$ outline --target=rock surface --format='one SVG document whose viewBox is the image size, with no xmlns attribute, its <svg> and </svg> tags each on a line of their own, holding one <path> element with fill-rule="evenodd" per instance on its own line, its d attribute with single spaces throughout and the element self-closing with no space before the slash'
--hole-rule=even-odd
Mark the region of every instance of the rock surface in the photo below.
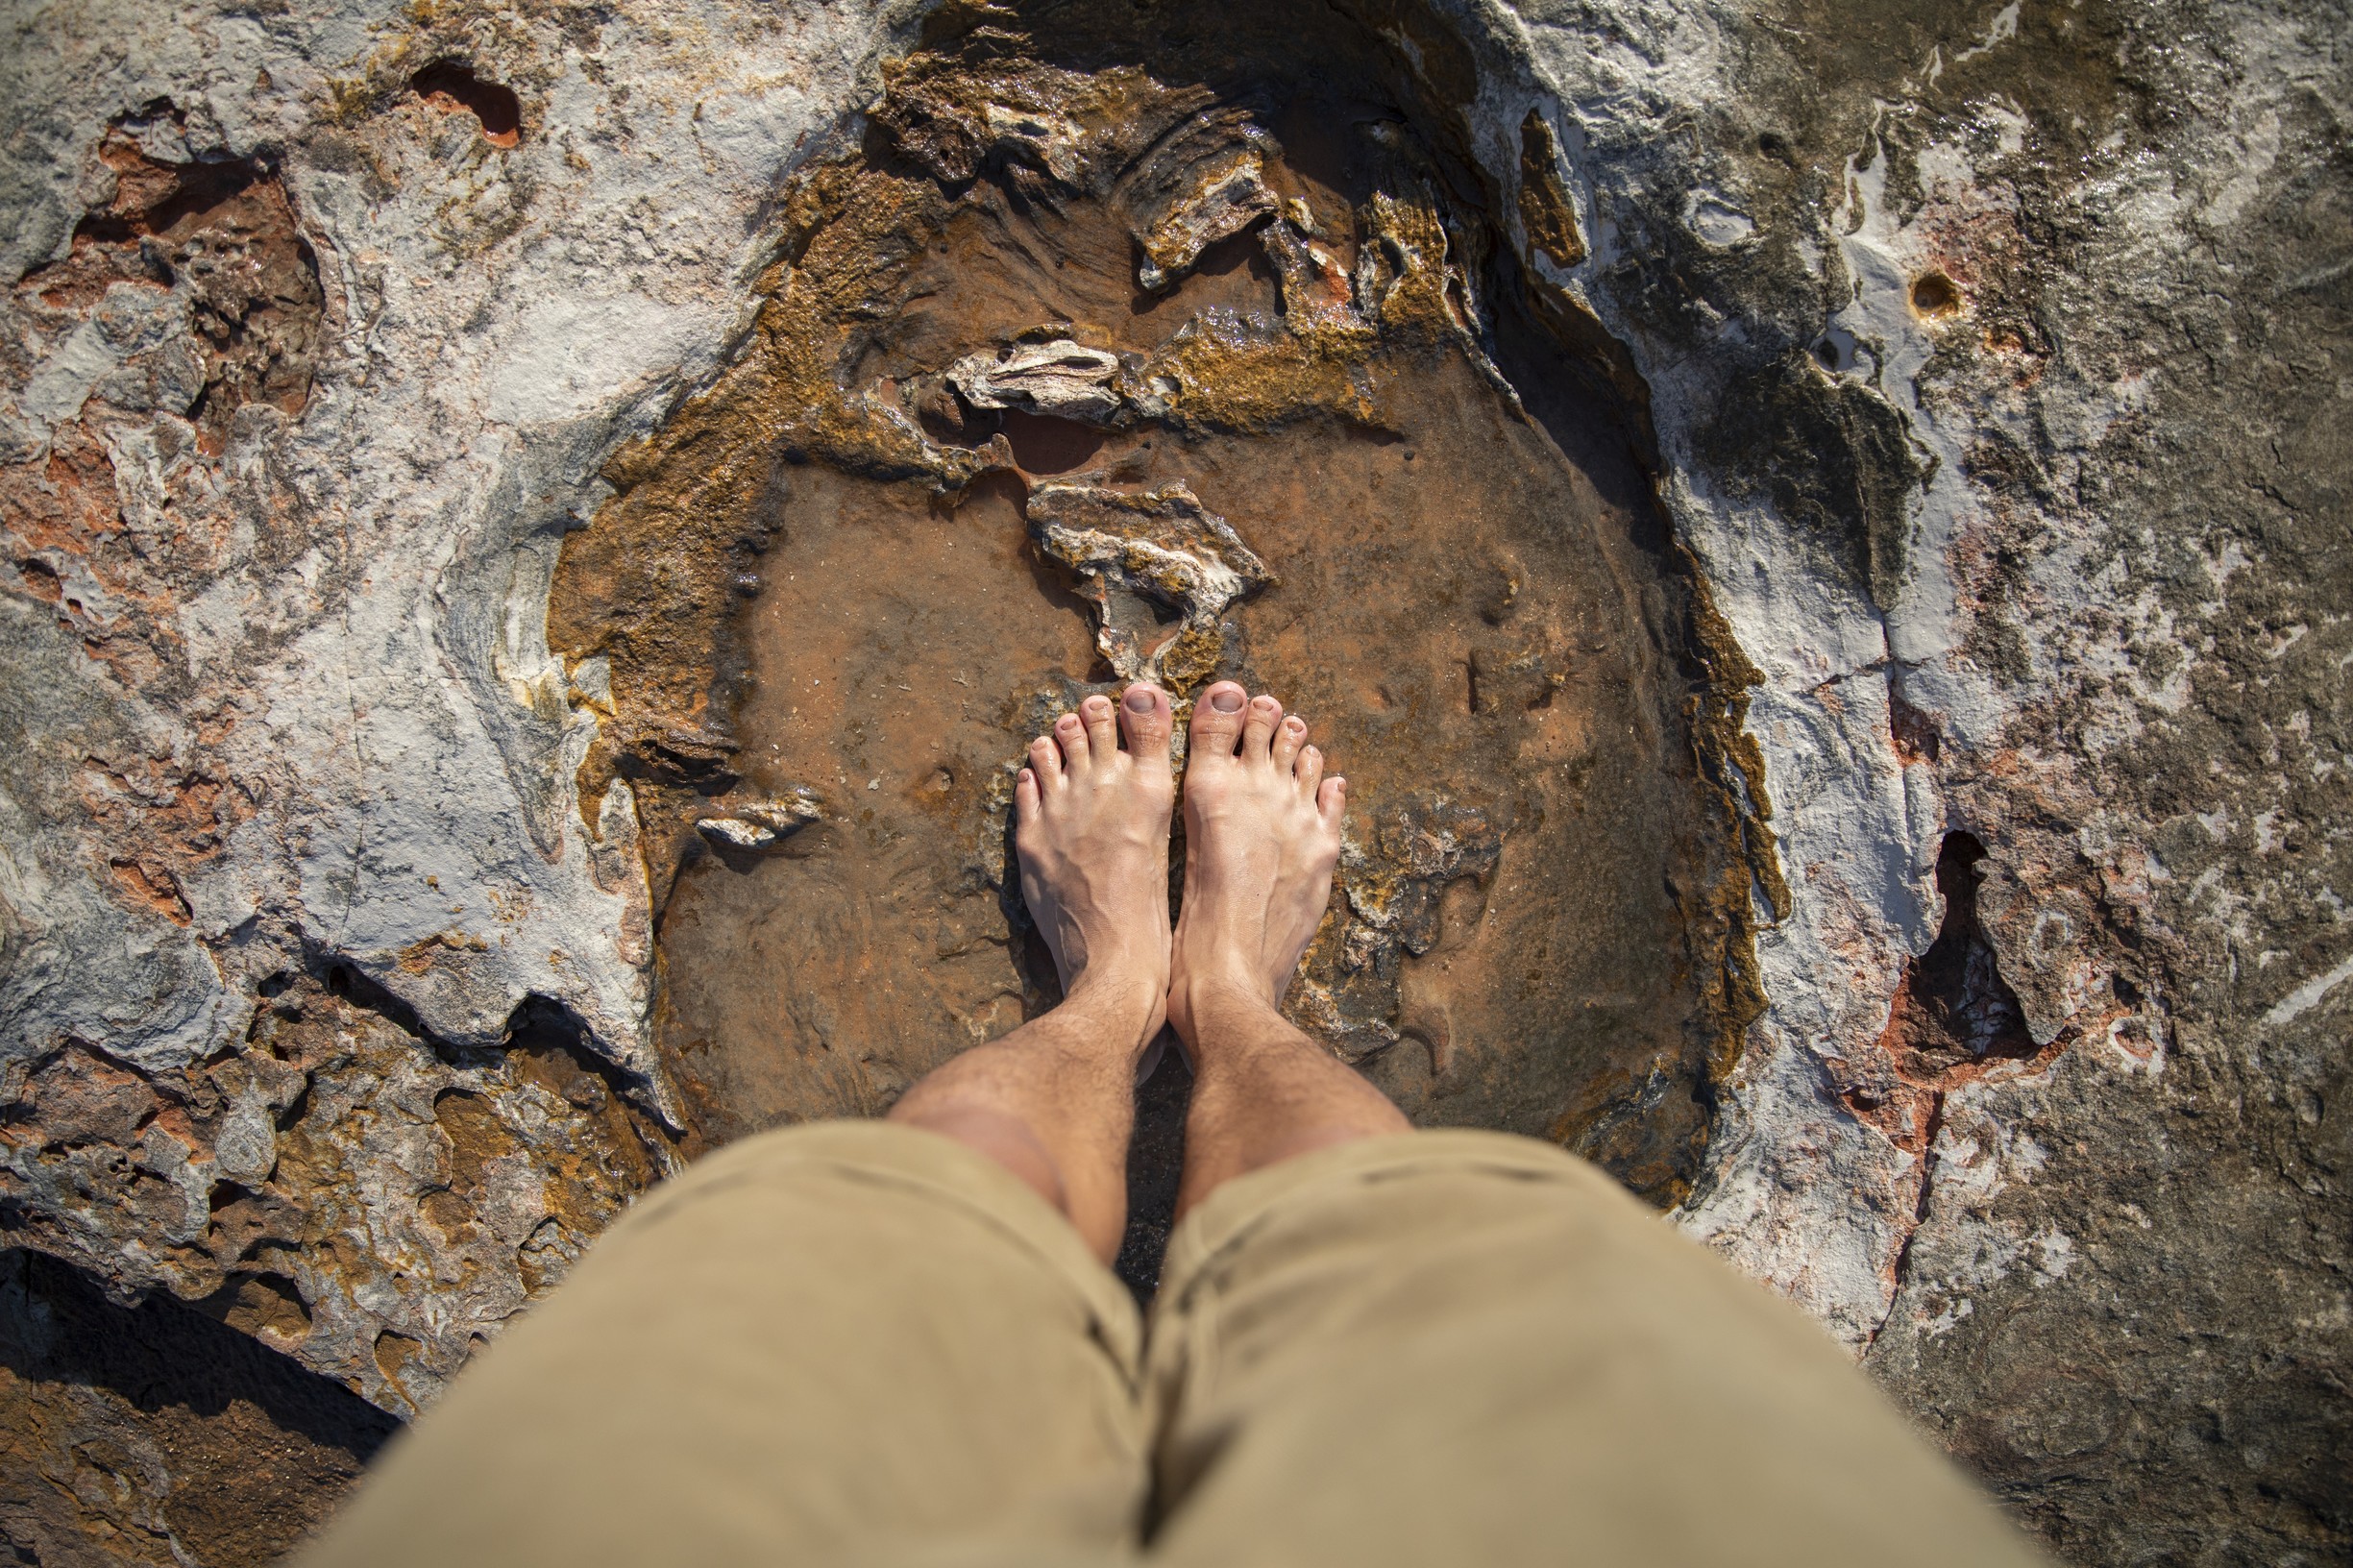
<svg viewBox="0 0 2353 1568">
<path fill-rule="evenodd" d="M 2348 537 L 2349 18 L 2342 5 L 1808 2 L 1768 17 L 1696 0 L 1351 4 L 1450 119 L 1535 311 L 1630 416 L 1641 463 L 1740 664 L 1745 715 L 1723 744 L 1775 845 L 1752 901 L 1761 1008 L 1718 1087 L 1679 1222 L 1806 1307 L 2063 1556 L 2085 1563 L 2326 1560 L 2348 1549 L 2347 1068 L 2353 539 Z M 653 797 L 730 767 L 727 713 L 648 730 L 606 662 L 550 651 L 550 592 L 565 538 L 604 516 L 613 464 L 740 360 L 797 187 L 929 38 L 1024 24 L 1014 9 L 616 4 L 593 14 L 342 3 L 271 13 L 201 3 L 164 13 L 102 1 L 13 15 L 0 67 L 0 1224 L 117 1301 L 173 1295 L 399 1416 L 413 1410 L 627 1199 L 710 1136 L 657 1043 L 653 922 L 679 847 Z M 1145 229 L 1145 289 L 1183 289 L 1219 244 L 1280 229 L 1266 149 L 1204 132 L 1170 139 L 1118 196 Z M 251 1560 L 256 1547 L 175 1524 L 202 1460 L 151 1465 L 136 1509 L 64 1511 L 53 1463 L 11 1457 L 4 1528 L 35 1560 L 142 1561 L 167 1530 L 193 1561 Z M 1062 178 L 1067 126 L 1002 95 L 895 127 L 973 178 Z M 75 1415 L 126 1454 L 160 1454 L 162 1413 L 95 1397 Z M 289 1535 L 352 1468 L 324 1451 L 282 1469 Z M 744 556 L 675 560 L 725 617 Z M 1120 420 L 1067 364 L 1023 393 Z M 669 759 L 650 783 L 596 762 L 623 747 Z"/>
<path fill-rule="evenodd" d="M 265 1562 L 320 1521 L 400 1422 L 332 1381 L 306 1371 L 250 1335 L 250 1325 L 219 1320 L 161 1294 L 132 1311 L 110 1303 L 77 1270 L 36 1252 L 0 1252 L 0 1531 L 17 1561 L 80 1568 L 127 1563 L 180 1568 L 184 1564 Z"/>
</svg>

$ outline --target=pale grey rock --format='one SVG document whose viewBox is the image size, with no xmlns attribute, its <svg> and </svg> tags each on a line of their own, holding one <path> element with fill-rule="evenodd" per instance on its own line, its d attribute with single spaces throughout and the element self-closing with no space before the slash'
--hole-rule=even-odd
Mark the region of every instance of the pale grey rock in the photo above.
<svg viewBox="0 0 2353 1568">
<path fill-rule="evenodd" d="M 1016 409 L 1091 424 L 1109 424 L 1121 410 L 1124 401 L 1114 383 L 1123 369 L 1117 355 L 1064 338 L 1042 343 L 1017 345 L 996 354 L 974 355 L 956 361 L 944 374 L 968 403 L 983 409 Z"/>
<path fill-rule="evenodd" d="M 774 831 L 757 823 L 723 818 L 699 819 L 695 825 L 699 831 L 715 843 L 745 850 L 756 849 L 772 844 L 777 839 Z"/>
</svg>

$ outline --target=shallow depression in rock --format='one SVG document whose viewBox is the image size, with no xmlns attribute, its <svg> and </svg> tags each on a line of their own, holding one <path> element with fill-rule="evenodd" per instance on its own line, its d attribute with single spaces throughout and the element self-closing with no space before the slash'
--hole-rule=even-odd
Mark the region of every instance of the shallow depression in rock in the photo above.
<svg viewBox="0 0 2353 1568">
<path fill-rule="evenodd" d="M 1122 37 L 1113 15 L 1079 6 L 1032 16 L 1025 36 L 944 38 L 894 66 L 863 144 L 806 172 L 793 191 L 760 325 L 736 366 L 613 470 L 620 497 L 567 546 L 550 629 L 576 660 L 602 659 L 614 715 L 581 776 L 586 800 L 626 780 L 655 858 L 664 1056 L 710 1133 L 724 1138 L 780 1120 L 879 1112 L 917 1075 L 1052 1004 L 1052 980 L 1004 883 L 1010 771 L 1027 739 L 1081 696 L 1145 674 L 1187 697 L 1226 674 L 1303 712 L 1354 788 L 1340 887 L 1288 1005 L 1298 1022 L 1390 1090 L 1418 1121 L 1507 1127 L 1581 1147 L 1658 1202 L 1685 1188 L 1706 1137 L 1712 1087 L 1751 1012 L 1749 801 L 1726 786 L 1722 716 L 1736 698 L 1690 580 L 1662 538 L 1631 416 L 1540 322 L 1561 314 L 1514 257 L 1507 212 L 1543 210 L 1542 243 L 1562 250 L 1568 208 L 1496 188 L 1458 149 L 1453 110 L 1377 37 L 1326 12 L 1256 11 L 1216 47 Z M 1522 179 L 1553 143 L 1531 134 Z"/>
</svg>

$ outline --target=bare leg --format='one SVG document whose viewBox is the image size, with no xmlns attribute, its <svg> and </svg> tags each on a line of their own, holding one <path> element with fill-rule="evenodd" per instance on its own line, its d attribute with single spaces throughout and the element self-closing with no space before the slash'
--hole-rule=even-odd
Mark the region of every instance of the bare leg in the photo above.
<svg viewBox="0 0 2353 1568">
<path fill-rule="evenodd" d="M 1001 1039 L 961 1054 L 909 1088 L 889 1117 L 953 1138 L 1002 1164 L 1063 1211 L 1104 1262 L 1115 1257 L 1126 1218 L 1125 1164 L 1138 1061 L 1164 1018 L 1170 941 L 1165 884 L 1173 785 L 1170 763 L 1171 706 L 1165 692 L 1142 683 L 1129 688 L 1116 711 L 1106 697 L 1091 697 L 1033 745 L 1016 790 L 1016 839 L 1024 898 L 1057 964 L 1066 994 L 1062 1005 Z"/>
<path fill-rule="evenodd" d="M 1306 743 L 1307 725 L 1269 696 L 1250 699 L 1238 683 L 1221 682 L 1204 693 L 1194 711 L 1185 796 L 1188 847 L 1183 902 L 1174 940 L 1167 1016 L 1190 1050 L 1196 1075 L 1189 1115 L 1179 1214 L 1231 1178 L 1310 1150 L 1360 1138 L 1409 1130 L 1410 1124 L 1384 1094 L 1285 1020 L 1276 1010 L 1326 909 L 1345 808 L 1345 780 L 1323 778 L 1321 752 Z"/>
</svg>

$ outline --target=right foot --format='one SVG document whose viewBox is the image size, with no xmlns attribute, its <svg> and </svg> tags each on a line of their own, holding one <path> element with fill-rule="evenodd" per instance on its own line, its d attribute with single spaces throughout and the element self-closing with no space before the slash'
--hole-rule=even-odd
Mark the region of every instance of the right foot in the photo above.
<svg viewBox="0 0 2353 1568">
<path fill-rule="evenodd" d="M 1322 753 L 1306 742 L 1307 724 L 1268 695 L 1251 698 L 1239 684 L 1226 680 L 1210 688 L 1194 705 L 1184 796 L 1187 845 L 1183 901 L 1174 938 L 1167 1016 L 1189 1045 L 1195 1044 L 1194 1014 L 1201 1001 L 1219 993 L 1270 1007 L 1278 1006 L 1327 908 L 1345 810 L 1345 779 L 1322 777 Z"/>
<path fill-rule="evenodd" d="M 1024 901 L 1059 970 L 1066 1000 L 1087 989 L 1136 1002 L 1147 1019 L 1134 1046 L 1139 1049 L 1160 1026 L 1168 976 L 1170 932 L 1166 897 L 1168 840 L 1173 793 L 1171 755 L 1172 713 L 1168 695 L 1148 683 L 1128 687 L 1116 708 L 1107 697 L 1092 695 L 1032 744 L 1016 786 L 1016 843 Z"/>
</svg>

